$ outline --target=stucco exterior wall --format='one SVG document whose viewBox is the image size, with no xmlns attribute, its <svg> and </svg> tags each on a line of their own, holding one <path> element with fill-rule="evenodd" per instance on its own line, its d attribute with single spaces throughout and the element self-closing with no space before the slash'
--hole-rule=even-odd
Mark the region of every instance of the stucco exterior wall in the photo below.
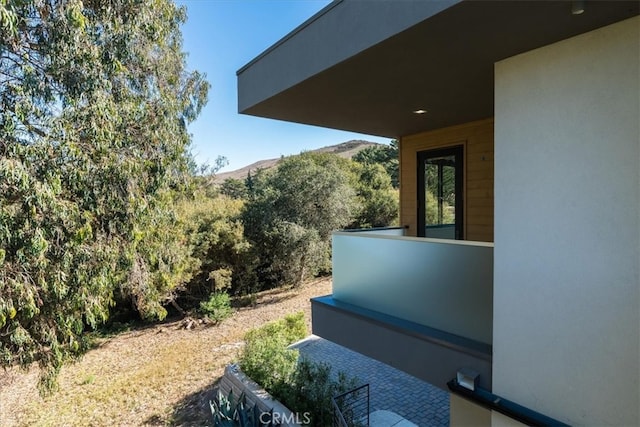
<svg viewBox="0 0 640 427">
<path fill-rule="evenodd" d="M 640 425 L 640 168 L 639 93 L 640 18 L 637 17 L 499 62 L 495 68 L 495 205 L 493 393 L 573 425 Z"/>
</svg>

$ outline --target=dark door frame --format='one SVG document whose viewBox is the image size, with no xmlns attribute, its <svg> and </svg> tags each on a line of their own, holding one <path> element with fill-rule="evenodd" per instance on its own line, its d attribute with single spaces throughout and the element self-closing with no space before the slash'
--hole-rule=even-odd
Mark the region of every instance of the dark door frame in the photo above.
<svg viewBox="0 0 640 427">
<path fill-rule="evenodd" d="M 419 237 L 425 237 L 426 230 L 425 217 L 426 208 L 425 185 L 425 163 L 427 159 L 435 157 L 454 156 L 456 164 L 455 173 L 455 238 L 458 240 L 464 240 L 463 208 L 463 196 L 464 186 L 463 182 L 464 176 L 464 145 L 457 145 L 449 147 L 427 150 L 417 152 L 417 183 L 418 211 L 417 232 Z"/>
</svg>

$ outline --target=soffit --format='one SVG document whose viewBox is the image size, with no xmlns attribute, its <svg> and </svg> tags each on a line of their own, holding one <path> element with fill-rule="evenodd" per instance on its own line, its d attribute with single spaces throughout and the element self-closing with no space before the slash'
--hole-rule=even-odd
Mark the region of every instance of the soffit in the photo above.
<svg viewBox="0 0 640 427">
<path fill-rule="evenodd" d="M 494 62 L 638 15 L 638 1 L 587 1 L 583 15 L 572 15 L 570 1 L 466 1 L 457 4 L 365 50 L 241 111 L 245 114 L 393 138 L 493 116 Z M 426 109 L 428 113 L 421 115 L 412 114 L 415 109 Z M 295 66 L 295 58 L 290 58 L 289 66 Z"/>
</svg>

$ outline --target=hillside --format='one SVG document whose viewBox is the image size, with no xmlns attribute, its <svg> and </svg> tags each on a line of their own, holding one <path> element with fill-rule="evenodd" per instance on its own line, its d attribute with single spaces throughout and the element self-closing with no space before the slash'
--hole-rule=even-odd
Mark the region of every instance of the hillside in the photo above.
<svg viewBox="0 0 640 427">
<path fill-rule="evenodd" d="M 98 338 L 95 347 L 76 363 L 64 365 L 60 374 L 60 390 L 48 399 L 40 397 L 36 388 L 38 367 L 26 372 L 15 367 L 0 371 L 0 425 L 4 427 L 33 426 L 198 426 L 211 425 L 209 402 L 213 395 L 213 389 L 226 364 L 237 361 L 244 334 L 249 330 L 296 312 L 304 311 L 307 326 L 310 327 L 310 298 L 331 293 L 331 279 L 325 278 L 308 282 L 296 289 L 275 289 L 258 293 L 253 306 L 237 308 L 232 316 L 219 324 L 186 328 L 183 319 L 173 319 L 130 329 L 114 335 Z"/>
<path fill-rule="evenodd" d="M 321 153 L 324 152 L 333 153 L 345 158 L 350 158 L 360 151 L 370 146 L 380 145 L 373 142 L 361 140 L 351 140 L 338 144 L 324 147 L 308 151 Z M 239 169 L 233 171 L 216 174 L 215 182 L 221 182 L 229 178 L 241 179 L 245 179 L 250 171 L 254 171 L 258 169 L 268 169 L 273 167 L 279 162 L 280 158 L 271 159 L 261 160 Z"/>
</svg>

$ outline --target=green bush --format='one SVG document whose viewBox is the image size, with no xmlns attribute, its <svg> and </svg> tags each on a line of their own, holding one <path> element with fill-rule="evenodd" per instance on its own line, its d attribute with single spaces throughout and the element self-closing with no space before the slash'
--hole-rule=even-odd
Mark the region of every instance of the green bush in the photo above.
<svg viewBox="0 0 640 427">
<path fill-rule="evenodd" d="M 246 344 L 240 359 L 240 366 L 245 373 L 291 410 L 297 413 L 310 413 L 311 425 L 320 426 L 330 425 L 332 413 L 331 398 L 356 387 L 356 378 L 348 378 L 344 373 L 339 373 L 336 380 L 332 375 L 330 365 L 317 363 L 304 359 L 298 361 L 299 355 L 297 350 L 288 349 L 287 346 L 307 335 L 303 312 L 300 312 L 278 321 L 267 324 L 260 328 L 248 332 L 245 337 Z"/>
<path fill-rule="evenodd" d="M 307 336 L 308 332 L 303 312 L 296 312 L 298 313 L 286 315 L 283 319 L 268 323 L 259 328 L 247 332 L 245 339 L 248 343 L 263 339 L 267 340 L 276 338 L 278 339 L 282 338 L 285 347 Z"/>
<path fill-rule="evenodd" d="M 200 303 L 200 312 L 208 318 L 217 323 L 218 323 L 227 318 L 233 313 L 230 304 L 230 299 L 227 293 L 221 292 L 216 292 L 211 294 L 208 300 Z"/>
<path fill-rule="evenodd" d="M 277 336 L 272 338 L 261 337 L 254 340 L 247 341 L 242 355 L 240 361 L 240 365 L 243 371 L 250 377 L 268 391 L 275 396 L 286 387 L 294 372 L 298 356 L 298 351 L 286 348 L 286 342 L 282 336 Z"/>
<path fill-rule="evenodd" d="M 298 350 L 287 349 L 288 345 L 307 336 L 307 331 L 303 312 L 286 316 L 280 320 L 268 323 L 260 328 L 249 331 L 245 336 L 245 346 L 240 358 L 240 366 L 246 374 L 274 395 L 284 388 L 293 375 L 298 357 Z"/>
<path fill-rule="evenodd" d="M 316 426 L 327 426 L 332 424 L 332 398 L 353 389 L 358 386 L 358 380 L 353 377 L 348 377 L 342 372 L 338 373 L 337 379 L 333 379 L 330 365 L 323 363 L 317 363 L 303 358 L 298 364 L 289 382 L 284 389 L 282 394 L 277 397 L 284 405 L 298 413 L 309 413 L 311 420 L 310 424 Z"/>
<path fill-rule="evenodd" d="M 199 187 L 191 197 L 183 197 L 176 205 L 179 217 L 183 224 L 185 238 L 191 248 L 192 266 L 193 272 L 191 280 L 185 286 L 179 302 L 184 308 L 191 308 L 195 302 L 206 300 L 211 293 L 225 291 L 233 295 L 248 287 L 245 270 L 251 266 L 249 245 L 243 236 L 243 226 L 238 218 L 244 203 L 240 200 L 234 200 L 224 196 L 210 196 L 206 194 L 207 188 Z"/>
</svg>

